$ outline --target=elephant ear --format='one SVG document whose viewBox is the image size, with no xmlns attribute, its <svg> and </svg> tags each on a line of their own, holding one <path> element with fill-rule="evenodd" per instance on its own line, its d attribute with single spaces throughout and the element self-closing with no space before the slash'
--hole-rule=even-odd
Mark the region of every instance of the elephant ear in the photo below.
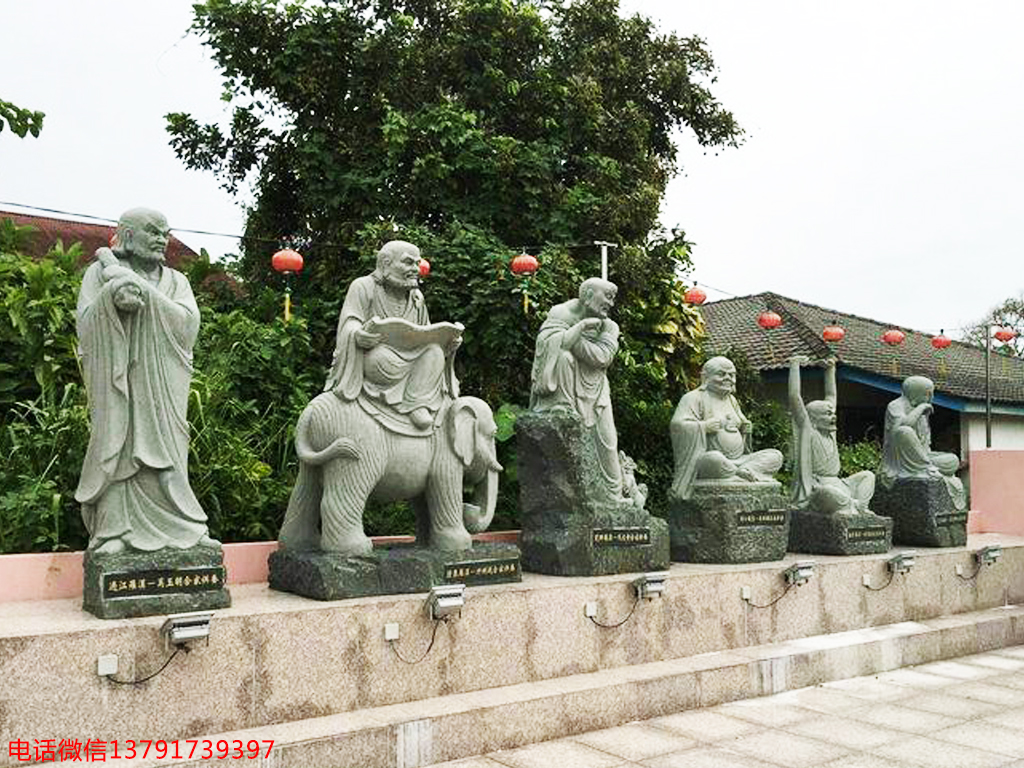
<svg viewBox="0 0 1024 768">
<path fill-rule="evenodd" d="M 448 424 L 448 436 L 451 447 L 455 455 L 460 459 L 464 466 L 468 468 L 472 462 L 475 454 L 476 415 L 471 405 L 457 402 L 452 406 L 452 410 Z"/>
</svg>

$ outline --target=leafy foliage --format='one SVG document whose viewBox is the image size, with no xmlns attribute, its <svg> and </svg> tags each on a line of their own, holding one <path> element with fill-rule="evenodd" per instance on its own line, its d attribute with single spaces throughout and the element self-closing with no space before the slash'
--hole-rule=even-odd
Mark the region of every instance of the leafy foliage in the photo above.
<svg viewBox="0 0 1024 768">
<path fill-rule="evenodd" d="M 23 138 L 29 133 L 34 137 L 38 137 L 42 129 L 45 113 L 20 107 L 10 102 L 0 99 L 0 132 L 2 132 L 6 124 L 18 137 Z"/>
<path fill-rule="evenodd" d="M 964 333 L 964 341 L 975 344 L 982 347 L 986 346 L 987 336 L 990 332 L 990 323 L 994 322 L 1012 329 L 1016 334 L 1015 338 L 1005 343 L 993 342 L 993 352 L 1001 354 L 1019 357 L 1024 357 L 1024 293 L 1020 296 L 1008 298 L 987 313 L 986 318 L 969 327 Z"/>
<path fill-rule="evenodd" d="M 859 442 L 839 445 L 840 461 L 841 467 L 840 476 L 845 477 L 863 470 L 869 470 L 877 473 L 882 461 L 882 447 L 876 440 L 867 440 Z"/>
</svg>

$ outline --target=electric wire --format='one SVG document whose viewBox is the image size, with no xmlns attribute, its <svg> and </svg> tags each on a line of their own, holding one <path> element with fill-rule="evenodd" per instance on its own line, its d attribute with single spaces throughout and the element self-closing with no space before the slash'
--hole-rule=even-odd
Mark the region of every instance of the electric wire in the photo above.
<svg viewBox="0 0 1024 768">
<path fill-rule="evenodd" d="M 625 624 L 633 615 L 641 600 L 639 593 L 638 593 L 629 611 L 621 621 L 609 624 L 602 623 L 592 616 L 588 617 L 593 623 L 599 627 L 606 629 L 612 629 L 617 628 Z"/>
<path fill-rule="evenodd" d="M 892 583 L 894 579 L 895 575 L 895 570 L 890 569 L 889 573 L 889 577 L 885 584 L 879 587 L 874 587 L 869 584 L 864 584 L 865 588 L 871 591 L 879 592 L 889 587 Z"/>
<path fill-rule="evenodd" d="M 981 571 L 983 566 L 981 560 L 976 560 L 976 567 L 973 574 L 971 576 L 965 577 L 960 571 L 956 571 L 955 575 L 963 581 L 968 582 L 972 582 L 977 578 Z"/>
<path fill-rule="evenodd" d="M 759 609 L 764 609 L 772 607 L 788 594 L 795 584 L 795 582 L 789 582 L 783 592 L 766 604 L 758 604 L 749 599 L 745 601 L 751 607 Z"/>
<path fill-rule="evenodd" d="M 413 665 L 420 663 L 429 655 L 435 643 L 438 628 L 441 623 L 447 623 L 448 619 L 446 617 L 441 619 L 435 619 L 431 637 L 426 649 L 418 659 L 414 660 L 405 659 L 399 651 L 395 640 L 388 641 L 390 647 L 398 659 L 406 664 Z"/>
<path fill-rule="evenodd" d="M 155 677 L 164 671 L 171 662 L 179 653 L 183 652 L 187 654 L 189 652 L 189 648 L 183 645 L 177 645 L 174 652 L 169 656 L 160 668 L 151 674 L 135 680 L 122 680 L 109 676 L 104 676 L 111 682 L 120 685 L 139 685 Z"/>
</svg>

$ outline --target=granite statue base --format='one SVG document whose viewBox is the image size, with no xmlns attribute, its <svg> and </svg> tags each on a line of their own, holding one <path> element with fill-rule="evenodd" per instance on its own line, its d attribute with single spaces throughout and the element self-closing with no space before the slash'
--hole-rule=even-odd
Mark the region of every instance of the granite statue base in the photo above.
<svg viewBox="0 0 1024 768">
<path fill-rule="evenodd" d="M 334 600 L 381 595 L 424 592 L 442 584 L 461 583 L 471 586 L 521 581 L 520 549 L 516 545 L 507 543 L 475 543 L 471 549 L 459 552 L 443 552 L 413 545 L 398 545 L 376 548 L 366 556 L 347 556 L 329 552 L 280 549 L 269 556 L 269 586 L 273 589 L 284 591 L 319 600 Z"/>
<path fill-rule="evenodd" d="M 231 605 L 221 547 L 196 547 L 185 550 L 165 549 L 153 552 L 130 551 L 113 554 L 97 553 L 87 550 L 84 555 L 83 608 L 100 618 L 113 619 L 172 614 L 225 608 Z"/>
<path fill-rule="evenodd" d="M 881 554 L 891 549 L 893 523 L 890 518 L 870 513 L 853 514 L 827 514 L 805 510 L 792 510 L 788 550 L 795 553 L 847 555 Z"/>
<path fill-rule="evenodd" d="M 571 576 L 594 576 L 667 569 L 669 564 L 669 534 L 667 521 L 651 515 L 625 498 L 611 498 L 605 485 L 592 434 L 573 410 L 523 413 L 516 421 L 518 470 L 522 530 L 520 540 L 524 570 L 547 574 Z"/>
<path fill-rule="evenodd" d="M 927 547 L 949 547 L 966 545 L 968 510 L 956 510 L 943 480 L 939 478 L 901 478 L 896 480 L 890 488 L 878 487 L 872 501 L 872 506 L 876 512 L 892 518 L 894 523 L 893 536 L 894 544 Z"/>
<path fill-rule="evenodd" d="M 782 493 L 779 482 L 729 483 L 721 481 L 699 481 L 694 483 L 690 499 L 669 498 L 670 511 L 669 524 L 672 560 L 678 562 L 735 564 L 781 560 L 785 556 L 789 540 L 790 518 L 789 505 Z"/>
</svg>

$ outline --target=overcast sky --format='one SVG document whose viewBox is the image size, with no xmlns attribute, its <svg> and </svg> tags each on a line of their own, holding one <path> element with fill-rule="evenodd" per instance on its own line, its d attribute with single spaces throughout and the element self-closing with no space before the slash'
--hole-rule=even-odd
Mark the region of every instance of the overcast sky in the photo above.
<svg viewBox="0 0 1024 768">
<path fill-rule="evenodd" d="M 734 296 L 770 290 L 807 302 L 928 331 L 952 330 L 983 315 L 993 305 L 1024 288 L 1021 223 L 1024 218 L 1024 44 L 1024 3 L 1017 0 L 698 0 L 626 0 L 623 9 L 651 16 L 662 31 L 705 37 L 720 70 L 714 92 L 748 132 L 743 147 L 705 154 L 690 137 L 680 136 L 681 175 L 670 185 L 663 212 L 664 224 L 683 227 L 694 243 L 695 279 Z M 223 119 L 228 109 L 219 99 L 221 82 L 199 41 L 185 34 L 192 17 L 190 0 L 2 0 L 0 98 L 47 112 L 41 137 L 18 140 L 7 130 L 0 134 L 0 201 L 114 218 L 130 206 L 147 205 L 163 210 L 182 241 L 218 254 L 238 248 L 233 240 L 192 235 L 184 229 L 240 233 L 243 210 L 208 174 L 186 171 L 167 144 L 163 114 L 187 110 L 202 121 Z"/>
</svg>

